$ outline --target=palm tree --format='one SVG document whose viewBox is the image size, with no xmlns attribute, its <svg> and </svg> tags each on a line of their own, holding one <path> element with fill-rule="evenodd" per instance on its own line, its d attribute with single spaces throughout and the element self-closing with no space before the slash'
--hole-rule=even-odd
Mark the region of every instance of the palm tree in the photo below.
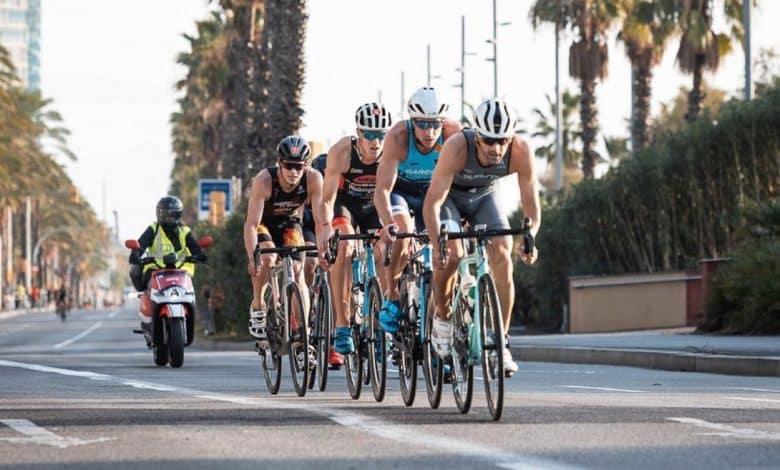
<svg viewBox="0 0 780 470">
<path fill-rule="evenodd" d="M 648 122 L 649 121 L 652 90 L 652 70 L 662 58 L 666 42 L 675 30 L 675 24 L 673 14 L 676 0 L 624 0 L 621 5 L 624 15 L 618 38 L 623 41 L 626 47 L 626 52 L 632 66 L 632 76 L 633 114 L 631 118 L 631 134 L 632 150 L 637 150 L 646 146 L 650 138 Z"/>
<path fill-rule="evenodd" d="M 704 70 L 717 71 L 721 58 L 728 54 L 732 48 L 732 43 L 729 35 L 722 33 L 717 33 L 712 29 L 713 19 L 713 0 L 676 0 L 676 13 L 681 37 L 677 55 L 678 66 L 684 73 L 693 74 L 693 84 L 689 94 L 686 121 L 691 122 L 697 118 L 701 110 L 701 103 L 704 97 L 702 90 L 702 80 Z M 742 2 L 751 0 L 723 0 L 724 11 L 727 21 L 731 28 L 731 36 L 741 42 L 744 36 L 742 24 Z"/>
<path fill-rule="evenodd" d="M 572 30 L 575 35 L 575 41 L 569 48 L 569 74 L 580 82 L 580 118 L 582 129 L 582 170 L 585 178 L 592 178 L 595 164 L 599 157 L 594 148 L 598 127 L 595 90 L 597 80 L 603 80 L 607 76 L 608 54 L 606 31 L 611 22 L 619 17 L 622 12 L 619 7 L 620 0 L 536 0 L 531 10 L 530 15 L 535 28 L 542 22 L 557 23 Z"/>
<path fill-rule="evenodd" d="M 566 90 L 562 93 L 561 100 L 562 104 L 561 141 L 564 169 L 564 186 L 568 186 L 581 180 L 581 172 L 577 171 L 579 163 L 582 157 L 581 152 L 575 149 L 575 142 L 581 139 L 581 133 L 577 130 L 576 111 L 581 97 Z M 545 95 L 549 107 L 547 112 L 535 107 L 532 111 L 537 117 L 535 130 L 530 136 L 544 139 L 545 143 L 537 147 L 535 151 L 535 157 L 547 159 L 548 165 L 548 170 L 546 174 L 552 176 L 544 181 L 546 187 L 550 188 L 554 187 L 554 172 L 550 170 L 555 161 L 555 127 L 556 105 L 549 95 Z"/>
</svg>

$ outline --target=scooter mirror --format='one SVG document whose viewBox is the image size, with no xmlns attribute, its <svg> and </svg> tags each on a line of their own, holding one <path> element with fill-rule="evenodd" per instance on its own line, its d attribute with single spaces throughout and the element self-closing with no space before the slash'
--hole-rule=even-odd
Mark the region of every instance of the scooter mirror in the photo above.
<svg viewBox="0 0 780 470">
<path fill-rule="evenodd" d="M 211 246 L 214 242 L 213 238 L 210 236 L 204 236 L 199 239 L 198 243 L 201 248 L 207 248 Z"/>
<path fill-rule="evenodd" d="M 138 241 L 136 240 L 126 240 L 125 243 L 125 247 L 129 249 L 133 249 L 135 250 L 140 249 L 140 245 Z"/>
</svg>

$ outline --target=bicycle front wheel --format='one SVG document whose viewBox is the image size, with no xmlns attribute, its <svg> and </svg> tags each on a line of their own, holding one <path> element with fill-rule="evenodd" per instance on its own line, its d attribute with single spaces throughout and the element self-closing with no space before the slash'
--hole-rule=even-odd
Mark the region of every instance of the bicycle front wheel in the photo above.
<svg viewBox="0 0 780 470">
<path fill-rule="evenodd" d="M 469 363 L 468 357 L 470 349 L 469 332 L 469 326 L 472 321 L 471 313 L 463 303 L 459 301 L 454 313 L 453 326 L 452 373 L 452 383 L 453 393 L 457 408 L 462 414 L 466 414 L 470 409 L 473 393 L 473 365 Z"/>
<path fill-rule="evenodd" d="M 346 378 L 348 390 L 351 397 L 356 400 L 360 397 L 362 389 L 363 369 L 363 358 L 360 353 L 360 338 L 359 327 L 354 324 L 354 318 L 351 322 L 351 332 L 355 346 L 355 350 L 351 353 L 345 355 L 345 364 Z"/>
<path fill-rule="evenodd" d="M 434 299 L 430 294 L 430 281 L 428 278 L 424 285 L 424 292 L 423 297 L 428 299 L 427 305 L 425 310 L 423 354 L 423 372 L 426 385 L 427 395 L 429 403 L 432 409 L 437 409 L 440 405 L 444 373 L 444 365 L 442 360 L 435 354 L 433 345 L 431 341 L 431 337 L 433 326 Z"/>
<path fill-rule="evenodd" d="M 499 420 L 502 414 L 504 397 L 504 372 L 503 351 L 505 346 L 503 320 L 500 306 L 494 282 L 490 274 L 485 274 L 479 279 L 480 299 L 480 317 L 482 349 L 482 366 L 485 390 L 488 408 L 493 420 Z"/>
<path fill-rule="evenodd" d="M 327 281 L 323 278 L 320 285 L 316 303 L 314 332 L 315 346 L 317 350 L 317 370 L 319 373 L 319 378 L 318 383 L 320 391 L 324 391 L 326 387 L 327 383 L 329 363 L 328 361 L 331 336 L 331 327 L 332 307 L 329 287 Z"/>
<path fill-rule="evenodd" d="M 401 309 L 404 310 L 403 317 L 400 323 L 397 336 L 398 346 L 398 365 L 399 385 L 401 392 L 403 402 L 408 407 L 412 406 L 414 402 L 416 393 L 417 373 L 417 361 L 414 357 L 414 349 L 416 332 L 414 324 L 410 321 L 409 314 L 409 294 L 408 283 L 417 281 L 410 281 L 406 274 L 401 277 L 401 292 L 400 301 Z"/>
<path fill-rule="evenodd" d="M 379 313 L 382 303 L 382 297 L 380 288 L 376 279 L 371 279 L 368 290 L 368 296 L 366 300 L 369 306 L 369 314 L 368 325 L 371 325 L 369 347 L 369 371 L 374 398 L 378 402 L 383 401 L 386 388 L 387 364 L 386 358 L 387 354 L 386 339 L 384 331 L 381 328 L 379 321 Z"/>
<path fill-rule="evenodd" d="M 310 368 L 308 335 L 300 290 L 296 284 L 291 283 L 286 286 L 287 306 L 290 326 L 288 335 L 290 372 L 292 377 L 294 388 L 298 396 L 304 396 L 308 387 Z"/>
<path fill-rule="evenodd" d="M 263 351 L 259 351 L 260 357 L 260 362 L 267 388 L 272 395 L 277 394 L 280 386 L 281 378 L 281 356 L 272 349 Z M 277 320 L 277 316 L 273 301 L 272 289 L 270 287 L 266 289 L 264 297 L 268 310 L 266 316 L 266 330 L 269 337 L 269 342 L 278 343 L 278 334 L 279 330 Z"/>
</svg>

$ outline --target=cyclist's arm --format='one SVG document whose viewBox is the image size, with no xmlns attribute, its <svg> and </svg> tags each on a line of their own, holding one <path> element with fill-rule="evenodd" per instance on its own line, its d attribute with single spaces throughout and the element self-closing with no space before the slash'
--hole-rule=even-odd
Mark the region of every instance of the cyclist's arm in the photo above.
<svg viewBox="0 0 780 470">
<path fill-rule="evenodd" d="M 459 134 L 462 129 L 461 124 L 449 118 L 445 118 L 442 129 L 442 136 L 444 141 L 455 135 Z"/>
<path fill-rule="evenodd" d="M 427 231 L 434 251 L 439 249 L 438 243 L 439 229 L 441 223 L 440 216 L 441 207 L 448 196 L 453 179 L 456 173 L 463 170 L 465 163 L 462 153 L 466 151 L 465 139 L 461 133 L 447 140 L 444 144 L 433 172 L 431 182 L 423 204 L 423 215 Z"/>
<path fill-rule="evenodd" d="M 541 211 L 540 207 L 538 180 L 535 171 L 533 158 L 528 145 L 525 140 L 516 135 L 513 140 L 512 157 L 511 161 L 512 169 L 517 175 L 517 179 L 520 191 L 521 201 L 524 217 L 530 218 L 532 222 L 531 227 L 531 232 L 535 237 L 539 230 L 541 222 Z"/>
<path fill-rule="evenodd" d="M 316 226 L 316 230 L 319 230 L 319 225 L 325 222 L 325 210 L 323 197 L 323 179 L 321 174 L 317 170 L 310 168 L 306 168 L 307 175 L 308 201 L 312 208 L 312 212 L 314 220 Z M 300 209 L 302 213 L 302 207 Z"/>
<path fill-rule="evenodd" d="M 344 154 L 349 155 L 349 151 L 351 140 L 349 137 L 345 137 L 331 147 L 328 152 L 324 177 L 322 194 L 324 219 L 322 223 L 333 220 L 333 207 L 339 184 L 342 175 L 346 170 L 344 167 Z"/>
<path fill-rule="evenodd" d="M 374 203 L 379 219 L 384 226 L 392 225 L 393 221 L 391 208 L 390 195 L 394 186 L 396 181 L 399 162 L 406 158 L 406 142 L 408 138 L 405 121 L 400 121 L 393 126 L 387 135 L 382 158 L 380 160 L 377 171 L 376 182 L 376 187 L 374 195 Z"/>
<path fill-rule="evenodd" d="M 270 195 L 271 183 L 270 175 L 267 170 L 263 170 L 255 177 L 253 181 L 248 203 L 247 214 L 244 227 L 244 240 L 246 253 L 249 259 L 253 261 L 253 255 L 257 240 L 257 227 L 261 222 L 264 209 L 264 203 Z"/>
</svg>

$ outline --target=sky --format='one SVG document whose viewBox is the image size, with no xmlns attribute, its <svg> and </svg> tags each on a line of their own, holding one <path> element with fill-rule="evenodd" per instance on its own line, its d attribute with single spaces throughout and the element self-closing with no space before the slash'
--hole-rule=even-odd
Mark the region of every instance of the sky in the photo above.
<svg viewBox="0 0 780 470">
<path fill-rule="evenodd" d="M 176 108 L 174 85 L 187 71 L 175 63 L 175 56 L 188 48 L 182 33 L 195 33 L 195 20 L 205 18 L 212 6 L 205 0 L 42 0 L 42 90 L 64 117 L 65 124 L 72 132 L 70 146 L 79 158 L 75 163 L 58 157 L 99 216 L 113 225 L 113 210 L 118 212 L 120 237 L 136 238 L 154 218 L 154 203 L 168 191 L 174 155 L 171 151 L 169 117 Z M 306 81 L 302 97 L 304 126 L 299 132 L 307 138 L 331 144 L 354 129 L 353 112 L 361 103 L 381 99 L 396 117 L 402 108 L 401 75 L 403 70 L 406 100 L 416 88 L 427 84 L 426 47 L 430 43 L 432 84 L 451 105 L 450 116 L 458 118 L 460 111 L 459 71 L 461 60 L 461 15 L 466 15 L 466 61 L 465 100 L 474 105 L 493 95 L 492 46 L 485 41 L 492 36 L 492 2 L 485 0 L 310 0 L 306 50 Z M 547 110 L 545 94 L 554 94 L 554 34 L 551 25 L 533 30 L 527 17 L 532 0 L 496 0 L 498 21 L 512 23 L 498 28 L 498 95 L 506 99 L 530 129 L 535 121 L 530 111 L 536 107 Z M 597 87 L 600 126 L 606 136 L 626 136 L 630 102 L 629 68 L 624 49 L 611 32 L 609 44 L 609 77 Z M 653 80 L 653 115 L 676 95 L 680 87 L 689 87 L 692 79 L 677 72 L 674 60 L 675 46 L 670 46 Z M 770 46 L 780 52 L 780 35 L 772 32 L 780 16 L 780 1 L 763 0 L 753 14 L 753 52 Z M 705 75 L 706 81 L 736 96 L 743 85 L 743 51 L 738 47 L 723 63 L 717 76 Z M 567 50 L 572 38 L 564 34 L 561 47 L 562 87 L 577 91 L 577 84 L 567 75 Z M 516 196 L 505 199 L 516 206 Z"/>
</svg>

